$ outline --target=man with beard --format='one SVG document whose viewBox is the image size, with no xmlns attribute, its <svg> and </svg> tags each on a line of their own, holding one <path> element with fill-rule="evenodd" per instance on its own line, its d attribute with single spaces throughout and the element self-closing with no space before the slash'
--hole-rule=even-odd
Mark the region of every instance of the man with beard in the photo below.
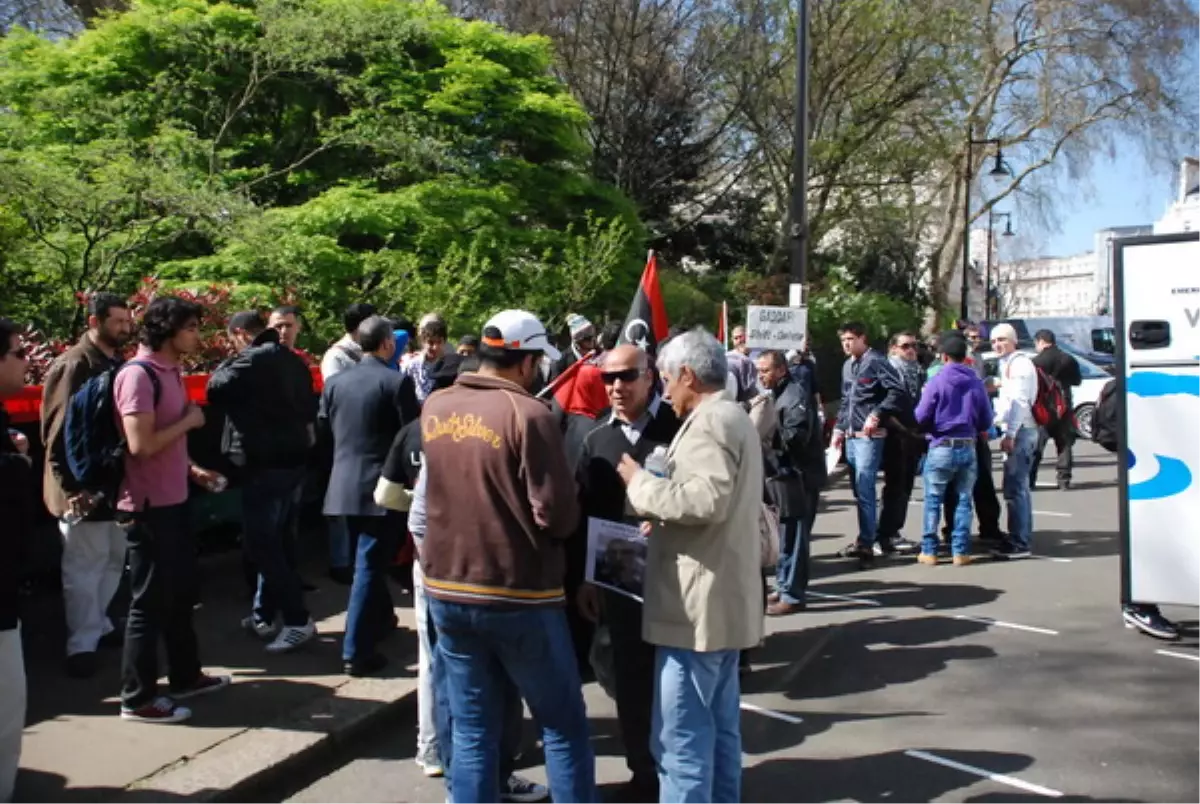
<svg viewBox="0 0 1200 804">
<path fill-rule="evenodd" d="M 623 801 L 658 801 L 658 782 L 656 768 L 650 747 L 655 671 L 655 647 L 642 639 L 642 604 L 631 598 L 582 582 L 587 540 L 587 516 L 616 521 L 635 521 L 625 515 L 626 488 L 616 468 L 627 453 L 640 463 L 658 446 L 669 445 L 681 426 L 675 412 L 658 396 L 647 353 L 631 345 L 622 345 L 605 355 L 601 375 L 612 407 L 601 414 L 584 440 L 577 472 L 584 516 L 569 549 L 568 586 L 579 586 L 575 598 L 580 613 L 588 621 L 607 625 L 612 638 L 616 705 L 627 765 L 632 775 Z"/>
<path fill-rule="evenodd" d="M 112 500 L 84 491 L 68 468 L 64 428 L 69 400 L 89 380 L 118 366 L 123 360 L 122 351 L 132 336 L 132 318 L 125 299 L 110 293 L 95 293 L 89 301 L 88 330 L 76 344 L 56 359 L 44 380 L 41 431 L 46 450 L 43 497 L 47 508 L 57 520 L 63 543 L 61 570 L 67 631 L 66 666 L 67 674 L 78 679 L 93 676 L 97 670 L 97 647 L 102 643 L 120 645 L 121 632 L 107 616 L 107 608 L 118 587 L 125 564 L 127 543 L 125 532 L 115 525 Z"/>
</svg>

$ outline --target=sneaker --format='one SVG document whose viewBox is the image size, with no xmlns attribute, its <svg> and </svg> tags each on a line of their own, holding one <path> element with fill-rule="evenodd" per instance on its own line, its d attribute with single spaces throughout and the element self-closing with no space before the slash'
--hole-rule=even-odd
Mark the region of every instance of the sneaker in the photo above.
<svg viewBox="0 0 1200 804">
<path fill-rule="evenodd" d="M 894 552 L 902 554 L 913 554 L 919 552 L 920 546 L 918 543 L 901 536 L 893 539 L 891 545 Z"/>
<path fill-rule="evenodd" d="M 501 792 L 500 798 L 502 802 L 532 803 L 546 800 L 549 796 L 549 789 L 545 786 L 531 781 L 516 774 L 511 774 Z"/>
<path fill-rule="evenodd" d="M 973 557 L 968 554 L 962 554 L 958 555 L 954 555 L 952 560 L 953 566 L 967 566 L 973 563 Z"/>
<path fill-rule="evenodd" d="M 989 552 L 994 559 L 1002 561 L 1024 559 L 1028 558 L 1032 555 L 1028 549 L 1019 548 L 1009 543 L 1007 543 Z"/>
<path fill-rule="evenodd" d="M 192 714 L 191 710 L 185 707 L 177 705 L 170 697 L 158 697 L 149 703 L 135 709 L 122 706 L 120 715 L 122 719 L 135 722 L 169 724 L 178 723 L 188 720 Z"/>
<path fill-rule="evenodd" d="M 935 555 L 922 552 L 923 553 L 918 554 L 917 559 L 918 563 L 930 566 L 936 566 L 938 563 L 938 557 Z"/>
<path fill-rule="evenodd" d="M 178 700 L 184 700 L 216 692 L 225 688 L 231 684 L 231 677 L 227 675 L 213 676 L 201 673 L 195 682 L 185 689 L 171 689 L 171 696 Z"/>
<path fill-rule="evenodd" d="M 283 626 L 275 640 L 266 646 L 266 652 L 274 654 L 284 653 L 298 649 L 315 638 L 317 634 L 314 622 L 310 618 L 304 626 Z"/>
<path fill-rule="evenodd" d="M 870 550 L 860 547 L 858 540 L 853 540 L 847 546 L 838 551 L 837 556 L 844 558 L 858 558 L 862 557 L 864 553 L 874 555 L 874 550 L 879 547 L 878 543 L 874 544 Z"/>
<path fill-rule="evenodd" d="M 242 619 L 241 624 L 242 629 L 264 641 L 268 641 L 275 637 L 279 629 L 281 624 L 277 617 L 274 622 L 269 623 L 263 622 L 251 615 Z"/>
<path fill-rule="evenodd" d="M 432 743 L 421 750 L 419 750 L 415 759 L 416 764 L 421 768 L 425 776 L 429 778 L 439 778 L 444 776 L 444 771 L 440 757 L 439 747 L 436 743 Z"/>
<path fill-rule="evenodd" d="M 889 556 L 896 552 L 895 547 L 890 543 L 885 543 L 877 541 L 872 545 L 871 552 L 876 557 L 884 557 Z"/>
<path fill-rule="evenodd" d="M 1123 607 L 1122 616 L 1127 628 L 1135 628 L 1153 637 L 1164 640 L 1177 640 L 1180 636 L 1176 626 L 1161 615 L 1156 606 L 1147 606 L 1132 605 Z"/>
</svg>

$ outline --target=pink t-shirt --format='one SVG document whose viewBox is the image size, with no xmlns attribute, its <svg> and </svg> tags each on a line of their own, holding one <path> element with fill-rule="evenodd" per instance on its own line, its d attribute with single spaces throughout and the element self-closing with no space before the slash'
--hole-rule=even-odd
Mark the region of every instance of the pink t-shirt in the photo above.
<svg viewBox="0 0 1200 804">
<path fill-rule="evenodd" d="M 117 509 L 124 511 L 137 511 L 146 506 L 163 507 L 185 503 L 188 496 L 188 464 L 187 437 L 182 437 L 153 456 L 141 458 L 126 456 L 124 477 L 118 494 Z M 161 389 L 158 404 L 154 405 L 154 387 L 144 368 L 132 366 L 120 371 L 114 385 L 114 401 L 118 417 L 153 412 L 155 416 L 155 429 L 160 430 L 181 420 L 186 413 L 188 401 L 179 367 L 163 363 L 145 346 L 141 346 L 135 359 L 150 364 L 156 372 Z"/>
</svg>

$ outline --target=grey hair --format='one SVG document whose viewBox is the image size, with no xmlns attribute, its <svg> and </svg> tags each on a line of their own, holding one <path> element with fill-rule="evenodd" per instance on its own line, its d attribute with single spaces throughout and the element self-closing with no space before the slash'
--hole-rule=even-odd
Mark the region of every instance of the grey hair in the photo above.
<svg viewBox="0 0 1200 804">
<path fill-rule="evenodd" d="M 677 377 L 681 368 L 686 367 L 692 370 L 700 383 L 709 388 L 721 389 L 725 387 L 728 368 L 725 349 L 715 338 L 702 328 L 698 327 L 673 338 L 665 345 L 657 360 L 661 371 Z"/>
</svg>

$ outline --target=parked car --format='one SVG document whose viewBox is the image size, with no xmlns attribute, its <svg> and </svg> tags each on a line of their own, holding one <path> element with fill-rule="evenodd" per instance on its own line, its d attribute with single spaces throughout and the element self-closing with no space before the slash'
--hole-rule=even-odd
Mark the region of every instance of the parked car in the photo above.
<svg viewBox="0 0 1200 804">
<path fill-rule="evenodd" d="M 1082 381 L 1080 385 L 1072 389 L 1073 412 L 1076 420 L 1076 432 L 1081 439 L 1090 440 L 1092 436 L 1092 421 L 1099 396 L 1104 387 L 1113 377 L 1093 362 L 1069 349 L 1063 349 L 1073 355 L 1079 365 Z M 984 353 L 985 369 L 988 376 L 994 377 L 998 376 L 998 355 L 994 352 Z M 1034 356 L 1037 352 L 1032 349 L 1022 349 L 1021 352 Z"/>
</svg>

